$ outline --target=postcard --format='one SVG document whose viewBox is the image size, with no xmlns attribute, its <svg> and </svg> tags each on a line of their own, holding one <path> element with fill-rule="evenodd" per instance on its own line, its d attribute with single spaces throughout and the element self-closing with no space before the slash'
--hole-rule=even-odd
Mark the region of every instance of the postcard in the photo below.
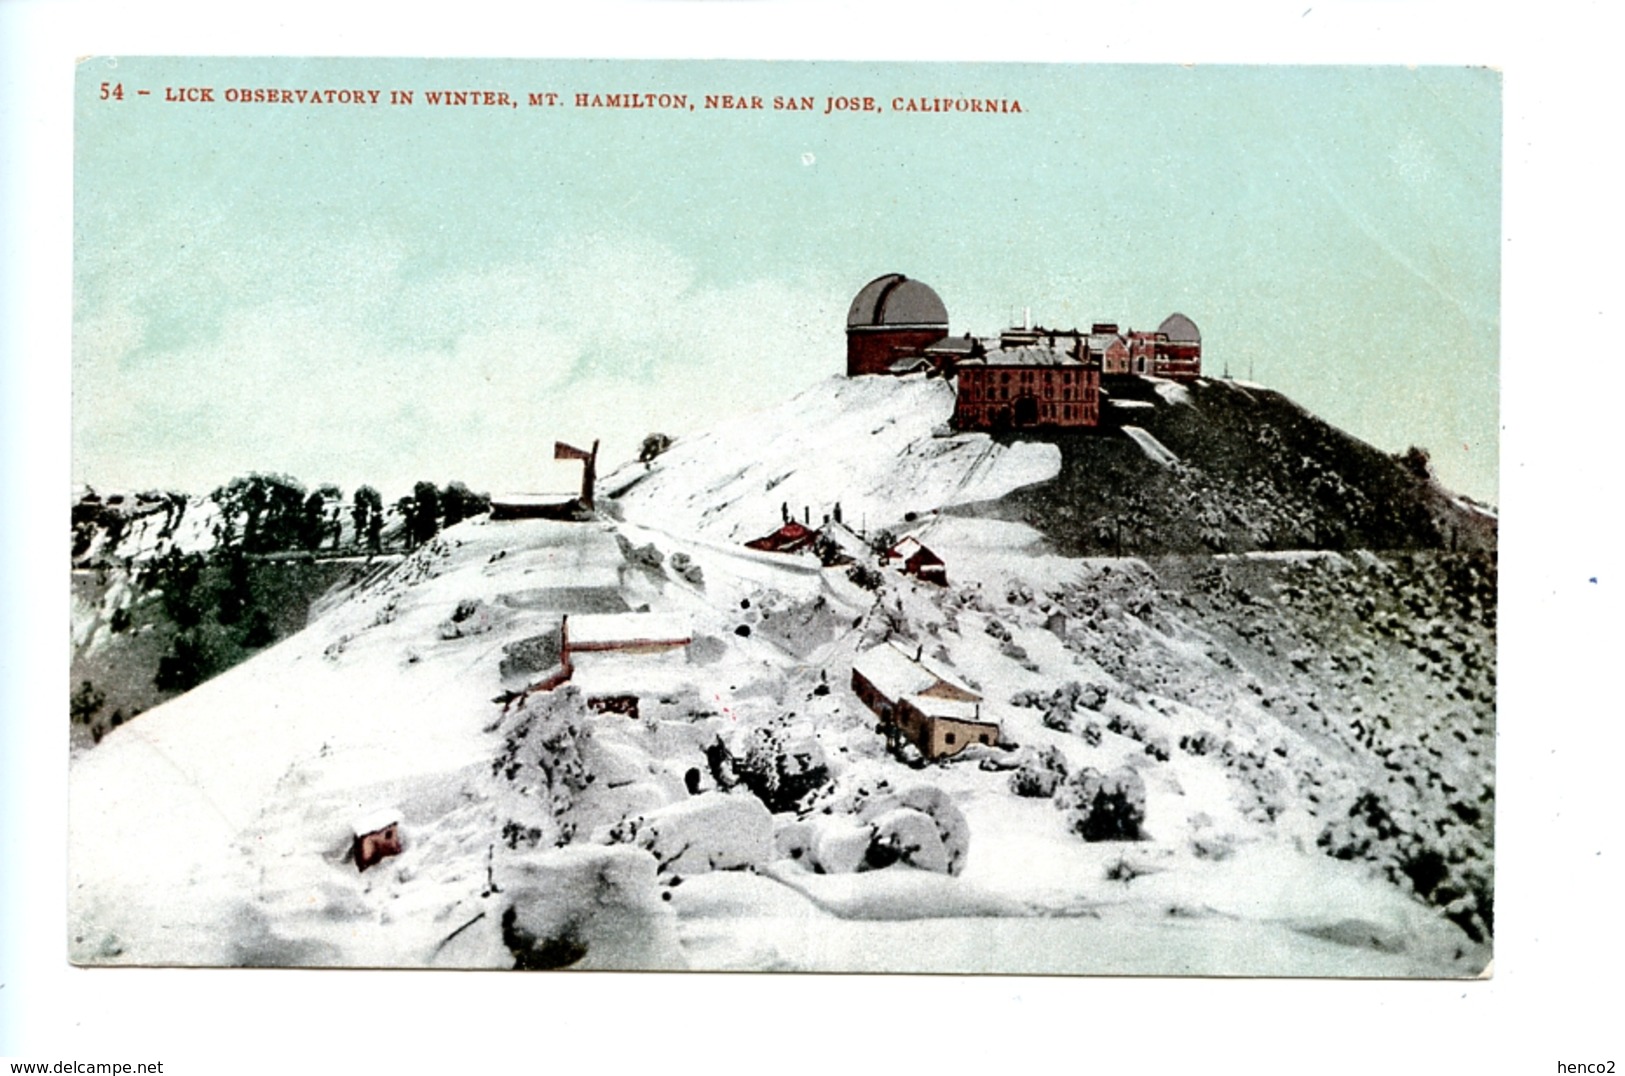
<svg viewBox="0 0 1625 1076">
<path fill-rule="evenodd" d="M 1494 938 L 1501 76 L 1483 68 L 97 57 L 80 61 L 75 82 L 68 959 L 94 965 L 1467 978 L 1489 974 Z"/>
</svg>

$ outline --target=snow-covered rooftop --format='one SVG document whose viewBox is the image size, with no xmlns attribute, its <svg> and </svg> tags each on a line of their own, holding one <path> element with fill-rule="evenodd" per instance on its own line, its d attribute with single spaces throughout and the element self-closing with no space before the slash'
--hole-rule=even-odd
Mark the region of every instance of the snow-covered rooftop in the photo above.
<svg viewBox="0 0 1625 1076">
<path fill-rule="evenodd" d="M 928 346 L 924 350 L 929 353 L 943 353 L 952 354 L 969 353 L 974 347 L 977 341 L 968 334 L 962 336 L 952 337 L 946 337 Z"/>
<path fill-rule="evenodd" d="M 914 708 L 929 717 L 939 717 L 960 721 L 984 724 L 996 727 L 996 722 L 984 720 L 981 715 L 979 702 L 949 699 L 917 694 L 904 697 Z"/>
<path fill-rule="evenodd" d="M 1082 363 L 1063 348 L 1037 345 L 991 349 L 984 357 L 965 360 L 962 365 L 981 364 L 992 366 L 1049 366 L 1082 365 Z"/>
<path fill-rule="evenodd" d="M 977 695 L 959 679 L 924 656 L 917 657 L 895 641 L 888 641 L 860 654 L 852 667 L 889 699 L 895 700 L 925 692 L 939 685 L 946 685 L 971 695 Z"/>
<path fill-rule="evenodd" d="M 592 646 L 605 647 L 630 646 L 642 643 L 685 644 L 692 639 L 692 628 L 688 618 L 673 614 L 641 613 L 612 613 L 608 614 L 578 614 L 567 616 L 565 626 L 571 647 Z"/>
<path fill-rule="evenodd" d="M 353 834 L 358 837 L 377 832 L 399 822 L 401 817 L 401 812 L 393 806 L 377 806 L 356 817 L 351 826 Z"/>
<path fill-rule="evenodd" d="M 911 536 L 906 536 L 895 544 L 887 553 L 887 560 L 906 560 L 922 549 L 923 545 L 917 537 Z"/>
<path fill-rule="evenodd" d="M 617 695 L 633 695 L 642 696 L 674 694 L 693 686 L 694 669 L 676 652 L 664 655 L 632 655 L 610 652 L 585 654 L 573 658 L 571 682 L 588 698 Z"/>
</svg>

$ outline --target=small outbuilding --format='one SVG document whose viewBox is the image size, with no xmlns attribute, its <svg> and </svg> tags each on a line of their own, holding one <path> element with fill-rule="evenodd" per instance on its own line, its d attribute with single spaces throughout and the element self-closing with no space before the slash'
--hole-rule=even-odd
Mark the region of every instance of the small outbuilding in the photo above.
<svg viewBox="0 0 1625 1076">
<path fill-rule="evenodd" d="M 917 746 L 926 757 L 934 759 L 954 756 L 973 742 L 989 746 L 997 744 L 1000 734 L 999 724 L 981 720 L 980 703 L 913 694 L 899 701 L 894 722 L 901 735 Z"/>
<path fill-rule="evenodd" d="M 379 807 L 356 819 L 352 826 L 352 839 L 351 856 L 359 871 L 363 871 L 385 858 L 399 854 L 403 847 L 399 830 L 400 812 L 392 807 Z"/>
<path fill-rule="evenodd" d="M 971 743 L 997 744 L 1000 730 L 998 724 L 981 719 L 981 696 L 943 667 L 923 655 L 920 647 L 908 648 L 893 640 L 860 653 L 853 664 L 852 689 L 859 699 L 879 717 L 889 736 L 897 736 L 915 744 L 923 754 L 932 759 L 952 756 Z"/>
<path fill-rule="evenodd" d="M 789 520 L 777 530 L 765 536 L 744 543 L 746 548 L 760 551 L 780 553 L 796 553 L 811 547 L 817 538 L 817 532 L 800 522 L 793 520 Z"/>
<path fill-rule="evenodd" d="M 928 582 L 943 586 L 947 585 L 945 562 L 915 537 L 909 536 L 896 543 L 886 554 L 884 559 L 887 566 L 896 568 L 904 573 Z"/>
</svg>

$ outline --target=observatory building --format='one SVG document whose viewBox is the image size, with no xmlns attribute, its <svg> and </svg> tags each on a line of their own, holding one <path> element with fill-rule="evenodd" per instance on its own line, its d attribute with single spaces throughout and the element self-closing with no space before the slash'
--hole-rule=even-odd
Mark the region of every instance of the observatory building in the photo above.
<svg viewBox="0 0 1625 1076">
<path fill-rule="evenodd" d="M 929 286 L 898 273 L 892 273 L 874 279 L 862 288 L 852 302 L 847 319 L 847 376 L 892 373 L 894 364 L 918 358 L 925 348 L 943 339 L 948 333 L 948 316 L 942 300 Z"/>
</svg>

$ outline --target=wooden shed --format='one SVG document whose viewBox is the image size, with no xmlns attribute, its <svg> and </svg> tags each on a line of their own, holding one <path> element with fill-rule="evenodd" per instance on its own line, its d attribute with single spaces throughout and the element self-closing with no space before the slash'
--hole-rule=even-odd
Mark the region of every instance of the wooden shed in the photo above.
<svg viewBox="0 0 1625 1076">
<path fill-rule="evenodd" d="M 999 737 L 999 724 L 981 719 L 981 696 L 940 665 L 923 655 L 919 647 L 910 649 L 893 640 L 860 653 L 853 664 L 852 687 L 861 702 L 878 715 L 886 729 L 913 743 L 929 758 L 949 757 L 974 742 L 996 744 Z"/>
<path fill-rule="evenodd" d="M 902 539 L 887 552 L 884 560 L 888 566 L 896 567 L 904 573 L 938 585 L 947 586 L 945 561 L 914 537 L 910 536 Z"/>
<path fill-rule="evenodd" d="M 352 837 L 351 856 L 359 871 L 363 871 L 385 858 L 399 854 L 403 847 L 399 830 L 400 812 L 392 807 L 378 807 L 357 818 L 352 825 Z"/>
</svg>

